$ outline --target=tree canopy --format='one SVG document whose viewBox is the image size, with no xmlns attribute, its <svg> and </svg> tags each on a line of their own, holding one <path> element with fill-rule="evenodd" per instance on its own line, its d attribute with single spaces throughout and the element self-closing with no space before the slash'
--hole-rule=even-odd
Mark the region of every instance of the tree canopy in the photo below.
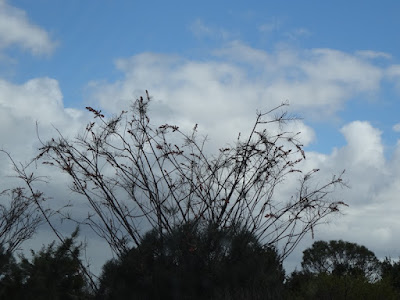
<svg viewBox="0 0 400 300">
<path fill-rule="evenodd" d="M 370 281 L 374 281 L 380 278 L 380 264 L 374 253 L 364 246 L 349 242 L 332 240 L 328 242 L 324 241 L 315 241 L 312 246 L 304 251 L 303 254 L 302 266 L 304 271 L 314 273 L 323 273 L 339 275 L 339 276 L 344 275 L 362 276 L 366 278 Z"/>
<path fill-rule="evenodd" d="M 395 278 L 393 270 L 397 267 L 389 261 L 381 262 L 376 258 L 375 254 L 364 246 L 349 242 L 332 240 L 328 242 L 324 241 L 315 241 L 312 246 L 303 252 L 302 271 L 294 271 L 287 279 L 285 285 L 286 299 L 388 299 L 398 299 L 400 294 L 396 290 Z"/>
<path fill-rule="evenodd" d="M 160 236 L 157 230 L 153 230 L 146 234 L 140 246 L 132 249 L 119 259 L 109 261 L 104 267 L 100 282 L 99 299 L 244 299 L 280 299 L 283 294 L 283 288 L 284 272 L 277 253 L 275 249 L 262 246 L 254 235 L 239 225 L 233 225 L 229 228 L 219 229 L 214 224 L 200 223 L 189 223 L 177 227 L 170 233 Z"/>
<path fill-rule="evenodd" d="M 22 255 L 18 263 L 13 256 L 8 256 L 5 260 L 4 256 L 0 256 L 1 261 L 0 268 L 0 299 L 47 299 L 51 300 L 74 299 L 90 299 L 90 291 L 86 276 L 81 271 L 81 262 L 80 257 L 81 245 L 76 245 L 75 240 L 79 231 L 76 230 L 71 237 L 66 239 L 65 242 L 56 247 L 54 242 L 49 245 L 38 252 L 32 251 L 32 256 L 31 260 Z"/>
</svg>

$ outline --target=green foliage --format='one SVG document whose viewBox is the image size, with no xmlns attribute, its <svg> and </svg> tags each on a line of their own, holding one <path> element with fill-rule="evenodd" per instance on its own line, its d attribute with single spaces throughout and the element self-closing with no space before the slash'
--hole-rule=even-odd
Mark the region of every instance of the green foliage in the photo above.
<svg viewBox="0 0 400 300">
<path fill-rule="evenodd" d="M 386 258 L 381 264 L 382 274 L 382 278 L 388 282 L 399 294 L 400 292 L 400 261 L 392 261 L 392 259 L 388 258 Z"/>
<path fill-rule="evenodd" d="M 16 264 L 15 259 L 10 258 L 6 267 L 6 272 L 2 272 L 3 276 L 1 279 L 0 296 L 1 299 L 61 299 L 85 299 L 89 298 L 88 288 L 86 282 L 85 277 L 80 270 L 80 262 L 79 258 L 81 249 L 81 245 L 75 245 L 75 240 L 79 231 L 76 230 L 71 237 L 65 240 L 62 244 L 57 247 L 53 243 L 36 253 L 32 251 L 32 259 L 30 260 L 22 255 L 20 262 Z"/>
<path fill-rule="evenodd" d="M 307 249 L 303 252 L 303 257 L 302 266 L 304 271 L 317 274 L 321 273 L 332 274 L 339 276 L 349 275 L 356 277 L 360 276 L 365 278 L 370 281 L 375 281 L 379 279 L 380 275 L 380 264 L 374 253 L 363 246 L 353 243 L 340 241 L 330 241 L 329 243 L 324 241 L 318 241 L 313 244 L 311 248 Z"/>
<path fill-rule="evenodd" d="M 5 250 L 5 248 L 0 244 L 0 299 L 18 299 L 14 296 L 18 295 L 19 291 L 21 287 L 21 275 L 17 264 L 15 259 L 11 253 L 11 252 Z"/>
<path fill-rule="evenodd" d="M 233 226 L 229 228 L 219 229 L 214 225 L 198 223 L 190 223 L 177 227 L 170 233 L 161 235 L 158 231 L 153 230 L 146 234 L 139 247 L 132 249 L 119 259 L 109 261 L 104 267 L 100 282 L 100 288 L 99 299 L 209 299 L 279 299 L 283 291 L 284 272 L 275 249 L 263 247 L 253 235 L 239 226 Z"/>
<path fill-rule="evenodd" d="M 361 277 L 346 275 L 340 276 L 326 273 L 314 274 L 302 272 L 294 272 L 287 281 L 286 284 L 287 299 L 296 300 L 323 300 L 327 299 L 331 300 L 336 299 L 340 300 L 345 299 L 351 300 L 366 299 L 376 300 L 399 299 L 397 294 L 387 281 L 382 280 L 374 283 L 368 282 Z"/>
<path fill-rule="evenodd" d="M 374 253 L 363 246 L 358 245 L 354 243 L 345 242 L 340 240 L 327 242 L 323 241 L 317 241 L 312 246 L 303 252 L 302 271 L 296 271 L 285 281 L 286 299 L 395 299 L 399 299 L 398 294 L 392 286 L 391 282 L 385 278 L 381 278 L 381 264 L 376 257 Z M 386 269 L 389 275 L 392 265 L 387 262 Z"/>
</svg>

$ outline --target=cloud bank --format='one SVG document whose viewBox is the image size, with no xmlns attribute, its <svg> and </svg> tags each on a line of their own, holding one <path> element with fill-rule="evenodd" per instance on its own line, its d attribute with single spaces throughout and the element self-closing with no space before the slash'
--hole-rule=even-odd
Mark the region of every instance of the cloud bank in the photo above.
<svg viewBox="0 0 400 300">
<path fill-rule="evenodd" d="M 55 42 L 51 40 L 47 32 L 43 29 L 29 21 L 25 12 L 19 9 L 7 4 L 5 0 L 1 0 L 0 3 L 0 50 L 8 47 L 15 46 L 21 47 L 22 49 L 26 50 L 35 55 L 47 54 L 51 54 L 56 46 Z"/>
<path fill-rule="evenodd" d="M 145 53 L 116 61 L 116 66 L 122 73 L 122 79 L 112 82 L 91 82 L 92 100 L 105 110 L 115 112 L 124 107 L 146 88 L 154 95 L 153 112 L 156 119 L 192 128 L 194 123 L 199 123 L 200 129 L 209 134 L 211 143 L 221 143 L 233 140 L 237 133 L 248 129 L 255 115 L 255 110 L 275 107 L 288 98 L 290 103 L 289 111 L 306 117 L 304 121 L 295 122 L 290 129 L 302 132 L 303 143 L 312 149 L 312 142 L 315 138 L 315 132 L 307 123 L 308 119 L 319 121 L 335 119 L 346 103 L 356 98 L 368 100 L 371 96 L 379 93 L 382 82 L 388 79 L 387 74 L 389 69 L 375 64 L 374 59 L 381 58 L 390 59 L 389 55 L 367 51 L 352 54 L 332 49 L 309 49 L 297 50 L 286 48 L 270 52 L 252 48 L 240 42 L 234 42 L 214 51 L 214 59 L 200 62 L 173 56 Z M 338 191 L 334 196 L 343 199 L 349 206 L 341 217 L 329 220 L 329 224 L 321 226 L 316 235 L 316 239 L 344 239 L 366 245 L 381 257 L 388 255 L 396 257 L 400 254 L 400 244 L 393 238 L 400 232 L 400 223 L 397 219 L 400 211 L 400 203 L 397 199 L 400 177 L 400 148 L 398 142 L 392 155 L 385 157 L 385 144 L 382 140 L 382 131 L 374 126 L 367 120 L 355 120 L 343 126 L 340 131 L 347 143 L 342 147 L 332 149 L 331 153 L 319 153 L 311 150 L 306 153 L 307 157 L 304 167 L 307 171 L 316 168 L 322 169 L 318 176 L 320 182 L 345 169 L 350 189 Z M 301 258 L 300 248 L 288 265 Z M 303 246 L 308 247 L 312 242 L 309 238 Z"/>
<path fill-rule="evenodd" d="M 115 65 L 122 75 L 120 80 L 112 82 L 94 80 L 88 84 L 90 93 L 89 101 L 93 107 L 100 108 L 108 115 L 116 114 L 126 107 L 147 88 L 154 97 L 151 111 L 153 124 L 174 123 L 189 130 L 198 122 L 200 132 L 209 135 L 209 141 L 216 149 L 227 142 L 234 140 L 239 132 L 244 133 L 250 129 L 257 110 L 268 110 L 287 100 L 291 103 L 290 112 L 304 116 L 305 120 L 289 124 L 288 130 L 301 131 L 302 143 L 311 147 L 316 134 L 313 128 L 307 123 L 308 119 L 319 121 L 334 119 L 345 104 L 355 98 L 366 99 L 380 91 L 382 80 L 399 81 L 399 66 L 394 65 L 386 68 L 374 63 L 378 58 L 391 59 L 389 54 L 364 50 L 353 54 L 333 49 L 296 49 L 281 46 L 270 52 L 253 48 L 240 41 L 233 41 L 212 52 L 212 60 L 190 60 L 183 57 L 153 53 L 142 53 L 131 57 L 117 59 Z M 309 150 L 303 166 L 308 169 L 320 168 L 320 181 L 344 170 L 352 189 L 339 191 L 333 196 L 340 197 L 350 205 L 344 216 L 331 220 L 331 224 L 318 228 L 316 239 L 343 239 L 364 244 L 380 256 L 390 255 L 396 258 L 400 253 L 400 243 L 394 238 L 400 231 L 400 204 L 398 198 L 400 190 L 400 141 L 395 146 L 392 156 L 386 157 L 381 131 L 366 120 L 354 120 L 340 128 L 347 144 L 328 153 L 320 153 Z M 72 137 L 85 127 L 88 117 L 83 108 L 66 108 L 58 80 L 41 76 L 19 84 L 0 79 L 0 147 L 12 153 L 16 160 L 26 161 L 33 157 L 39 144 L 36 134 L 36 121 L 38 121 L 41 135 L 44 140 L 57 134 L 53 127 L 60 129 L 64 135 Z M 30 22 L 24 12 L 0 0 L 0 50 L 15 46 L 19 47 L 33 54 L 49 54 L 54 50 L 55 44 L 44 30 Z M 59 175 L 47 174 L 53 177 L 53 193 L 71 197 Z M 200 35 L 215 35 L 214 31 L 198 21 L 193 28 Z M 298 258 L 302 249 L 298 249 L 291 263 L 298 263 Z M 4 167 L 0 174 L 9 175 L 11 171 Z M 311 240 L 305 240 L 302 246 L 309 247 Z M 6 159 L 1 158 L 2 165 L 7 165 Z M 398 132 L 399 126 L 395 125 L 394 130 Z"/>
</svg>

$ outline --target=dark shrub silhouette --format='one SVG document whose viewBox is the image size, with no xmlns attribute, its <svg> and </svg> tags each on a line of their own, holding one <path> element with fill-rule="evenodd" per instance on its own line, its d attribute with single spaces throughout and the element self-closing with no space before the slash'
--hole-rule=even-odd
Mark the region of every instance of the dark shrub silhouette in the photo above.
<svg viewBox="0 0 400 300">
<path fill-rule="evenodd" d="M 279 299 L 283 288 L 284 272 L 278 256 L 275 249 L 262 246 L 254 235 L 245 230 L 241 226 L 235 225 L 228 228 L 219 229 L 212 224 L 197 223 L 186 224 L 175 228 L 171 233 L 161 236 L 158 231 L 153 230 L 146 234 L 140 246 L 132 249 L 119 259 L 109 261 L 104 267 L 100 282 L 100 291 L 97 299 L 212 299 Z"/>
</svg>

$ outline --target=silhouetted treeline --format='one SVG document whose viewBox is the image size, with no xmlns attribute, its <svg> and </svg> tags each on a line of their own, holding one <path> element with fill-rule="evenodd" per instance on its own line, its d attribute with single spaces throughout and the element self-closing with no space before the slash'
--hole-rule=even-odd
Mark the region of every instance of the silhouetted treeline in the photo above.
<svg viewBox="0 0 400 300">
<path fill-rule="evenodd" d="M 400 299 L 400 263 L 387 258 L 380 262 L 373 253 L 365 247 L 353 243 L 341 241 L 318 241 L 304 251 L 301 269 L 285 276 L 277 251 L 272 247 L 263 246 L 256 237 L 238 224 L 227 228 L 219 229 L 214 224 L 198 223 L 190 223 L 176 227 L 170 234 L 162 235 L 155 230 L 148 232 L 144 237 L 139 247 L 133 248 L 120 257 L 106 262 L 99 280 L 97 289 L 92 289 L 84 274 L 80 270 L 82 245 L 76 243 L 77 231 L 62 244 L 57 245 L 53 243 L 32 254 L 30 259 L 23 256 L 16 257 L 2 249 L 0 257 L 0 299 Z"/>
<path fill-rule="evenodd" d="M 79 232 L 76 230 L 69 239 L 68 237 L 63 244 L 56 246 L 54 242 L 37 252 L 32 251 L 32 258 L 29 259 L 22 255 L 17 258 L 0 247 L 0 299 L 86 299 L 91 299 L 93 296 L 93 292 L 89 290 L 89 286 L 84 275 L 81 271 L 80 266 L 81 262 L 80 257 L 82 245 L 76 245 L 76 238 Z"/>
</svg>

